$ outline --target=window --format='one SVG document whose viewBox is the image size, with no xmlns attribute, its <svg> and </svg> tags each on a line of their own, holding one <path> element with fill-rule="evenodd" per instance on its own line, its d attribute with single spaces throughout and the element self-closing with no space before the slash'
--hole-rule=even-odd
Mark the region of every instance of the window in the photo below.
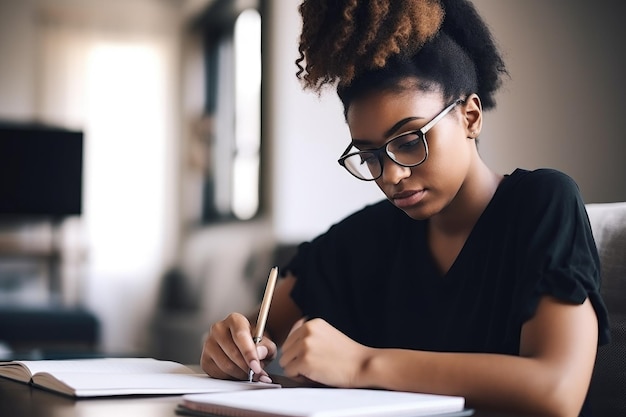
<svg viewBox="0 0 626 417">
<path fill-rule="evenodd" d="M 206 84 L 205 115 L 211 122 L 206 143 L 208 154 L 208 165 L 205 179 L 202 218 L 205 223 L 231 219 L 246 220 L 253 218 L 259 211 L 261 122 L 261 17 L 256 7 L 233 11 L 232 24 L 219 26 L 211 23 L 214 15 L 223 16 L 223 11 L 210 9 L 205 20 L 205 74 Z"/>
<path fill-rule="evenodd" d="M 232 188 L 232 210 L 237 218 L 246 219 L 253 217 L 259 209 L 260 136 L 261 128 L 260 107 L 261 75 L 261 46 L 260 42 L 261 28 L 260 14 L 255 10 L 249 9 L 242 12 L 236 20 L 234 42 L 235 60 L 235 135 L 232 173 L 233 177 Z"/>
</svg>

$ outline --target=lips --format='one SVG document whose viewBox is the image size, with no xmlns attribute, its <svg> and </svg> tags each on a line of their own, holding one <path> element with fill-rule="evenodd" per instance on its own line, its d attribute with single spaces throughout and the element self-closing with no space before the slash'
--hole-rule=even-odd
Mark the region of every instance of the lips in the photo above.
<svg viewBox="0 0 626 417">
<path fill-rule="evenodd" d="M 397 207 L 402 208 L 413 206 L 419 203 L 424 197 L 426 193 L 425 188 L 420 190 L 412 190 L 396 193 L 392 195 L 392 201 Z"/>
</svg>

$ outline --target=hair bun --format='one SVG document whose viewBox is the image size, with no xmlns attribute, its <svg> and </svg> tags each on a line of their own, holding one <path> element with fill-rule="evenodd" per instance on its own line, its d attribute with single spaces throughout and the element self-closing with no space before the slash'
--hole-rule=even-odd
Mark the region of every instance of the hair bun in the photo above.
<svg viewBox="0 0 626 417">
<path fill-rule="evenodd" d="M 305 0 L 299 8 L 303 23 L 299 47 L 300 57 L 295 61 L 299 69 L 297 76 L 302 80 L 305 87 L 318 91 L 326 84 L 349 84 L 360 72 L 384 67 L 388 59 L 394 56 L 411 56 L 430 39 L 436 35 L 442 24 L 445 13 L 440 0 Z"/>
</svg>

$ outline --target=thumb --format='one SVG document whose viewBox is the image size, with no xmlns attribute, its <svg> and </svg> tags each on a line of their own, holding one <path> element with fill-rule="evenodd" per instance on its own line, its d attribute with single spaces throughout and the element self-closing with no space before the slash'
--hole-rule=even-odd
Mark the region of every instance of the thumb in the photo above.
<svg viewBox="0 0 626 417">
<path fill-rule="evenodd" d="M 264 361 L 262 360 L 266 359 L 269 352 L 269 349 L 264 345 L 257 345 L 256 347 L 257 353 L 259 360 Z"/>
<path fill-rule="evenodd" d="M 304 317 L 295 322 L 292 327 L 288 335 L 288 337 L 296 330 L 302 326 L 307 320 L 307 319 L 308 318 Z"/>
</svg>

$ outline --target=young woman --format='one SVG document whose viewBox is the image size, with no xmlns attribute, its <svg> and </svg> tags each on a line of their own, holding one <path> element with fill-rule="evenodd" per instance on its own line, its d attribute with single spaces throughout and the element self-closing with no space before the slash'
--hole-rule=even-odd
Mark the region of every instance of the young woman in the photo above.
<svg viewBox="0 0 626 417">
<path fill-rule="evenodd" d="M 282 270 L 285 274 L 275 293 L 263 341 L 256 347 L 251 338 L 251 320 L 236 312 L 212 326 L 201 357 L 203 369 L 213 377 L 244 379 L 251 368 L 263 382 L 270 379 L 262 367 L 277 356 L 277 344 L 283 348 L 279 363 L 287 376 L 338 387 L 367 387 L 464 396 L 470 406 L 541 416 L 589 416 L 591 412 L 586 398 L 598 345 L 609 341 L 606 311 L 599 293 L 599 261 L 583 201 L 574 182 L 566 175 L 550 169 L 531 171 L 519 169 L 505 176 L 494 172 L 481 159 L 477 147 L 485 110 L 495 107 L 494 95 L 507 71 L 490 33 L 471 3 L 465 0 L 415 0 L 407 1 L 307 0 L 299 7 L 303 19 L 298 76 L 306 87 L 318 92 L 325 86 L 334 85 L 343 103 L 351 139 L 339 162 L 355 178 L 375 182 L 387 198 L 348 217 L 312 241 L 301 245 L 295 258 Z"/>
</svg>

